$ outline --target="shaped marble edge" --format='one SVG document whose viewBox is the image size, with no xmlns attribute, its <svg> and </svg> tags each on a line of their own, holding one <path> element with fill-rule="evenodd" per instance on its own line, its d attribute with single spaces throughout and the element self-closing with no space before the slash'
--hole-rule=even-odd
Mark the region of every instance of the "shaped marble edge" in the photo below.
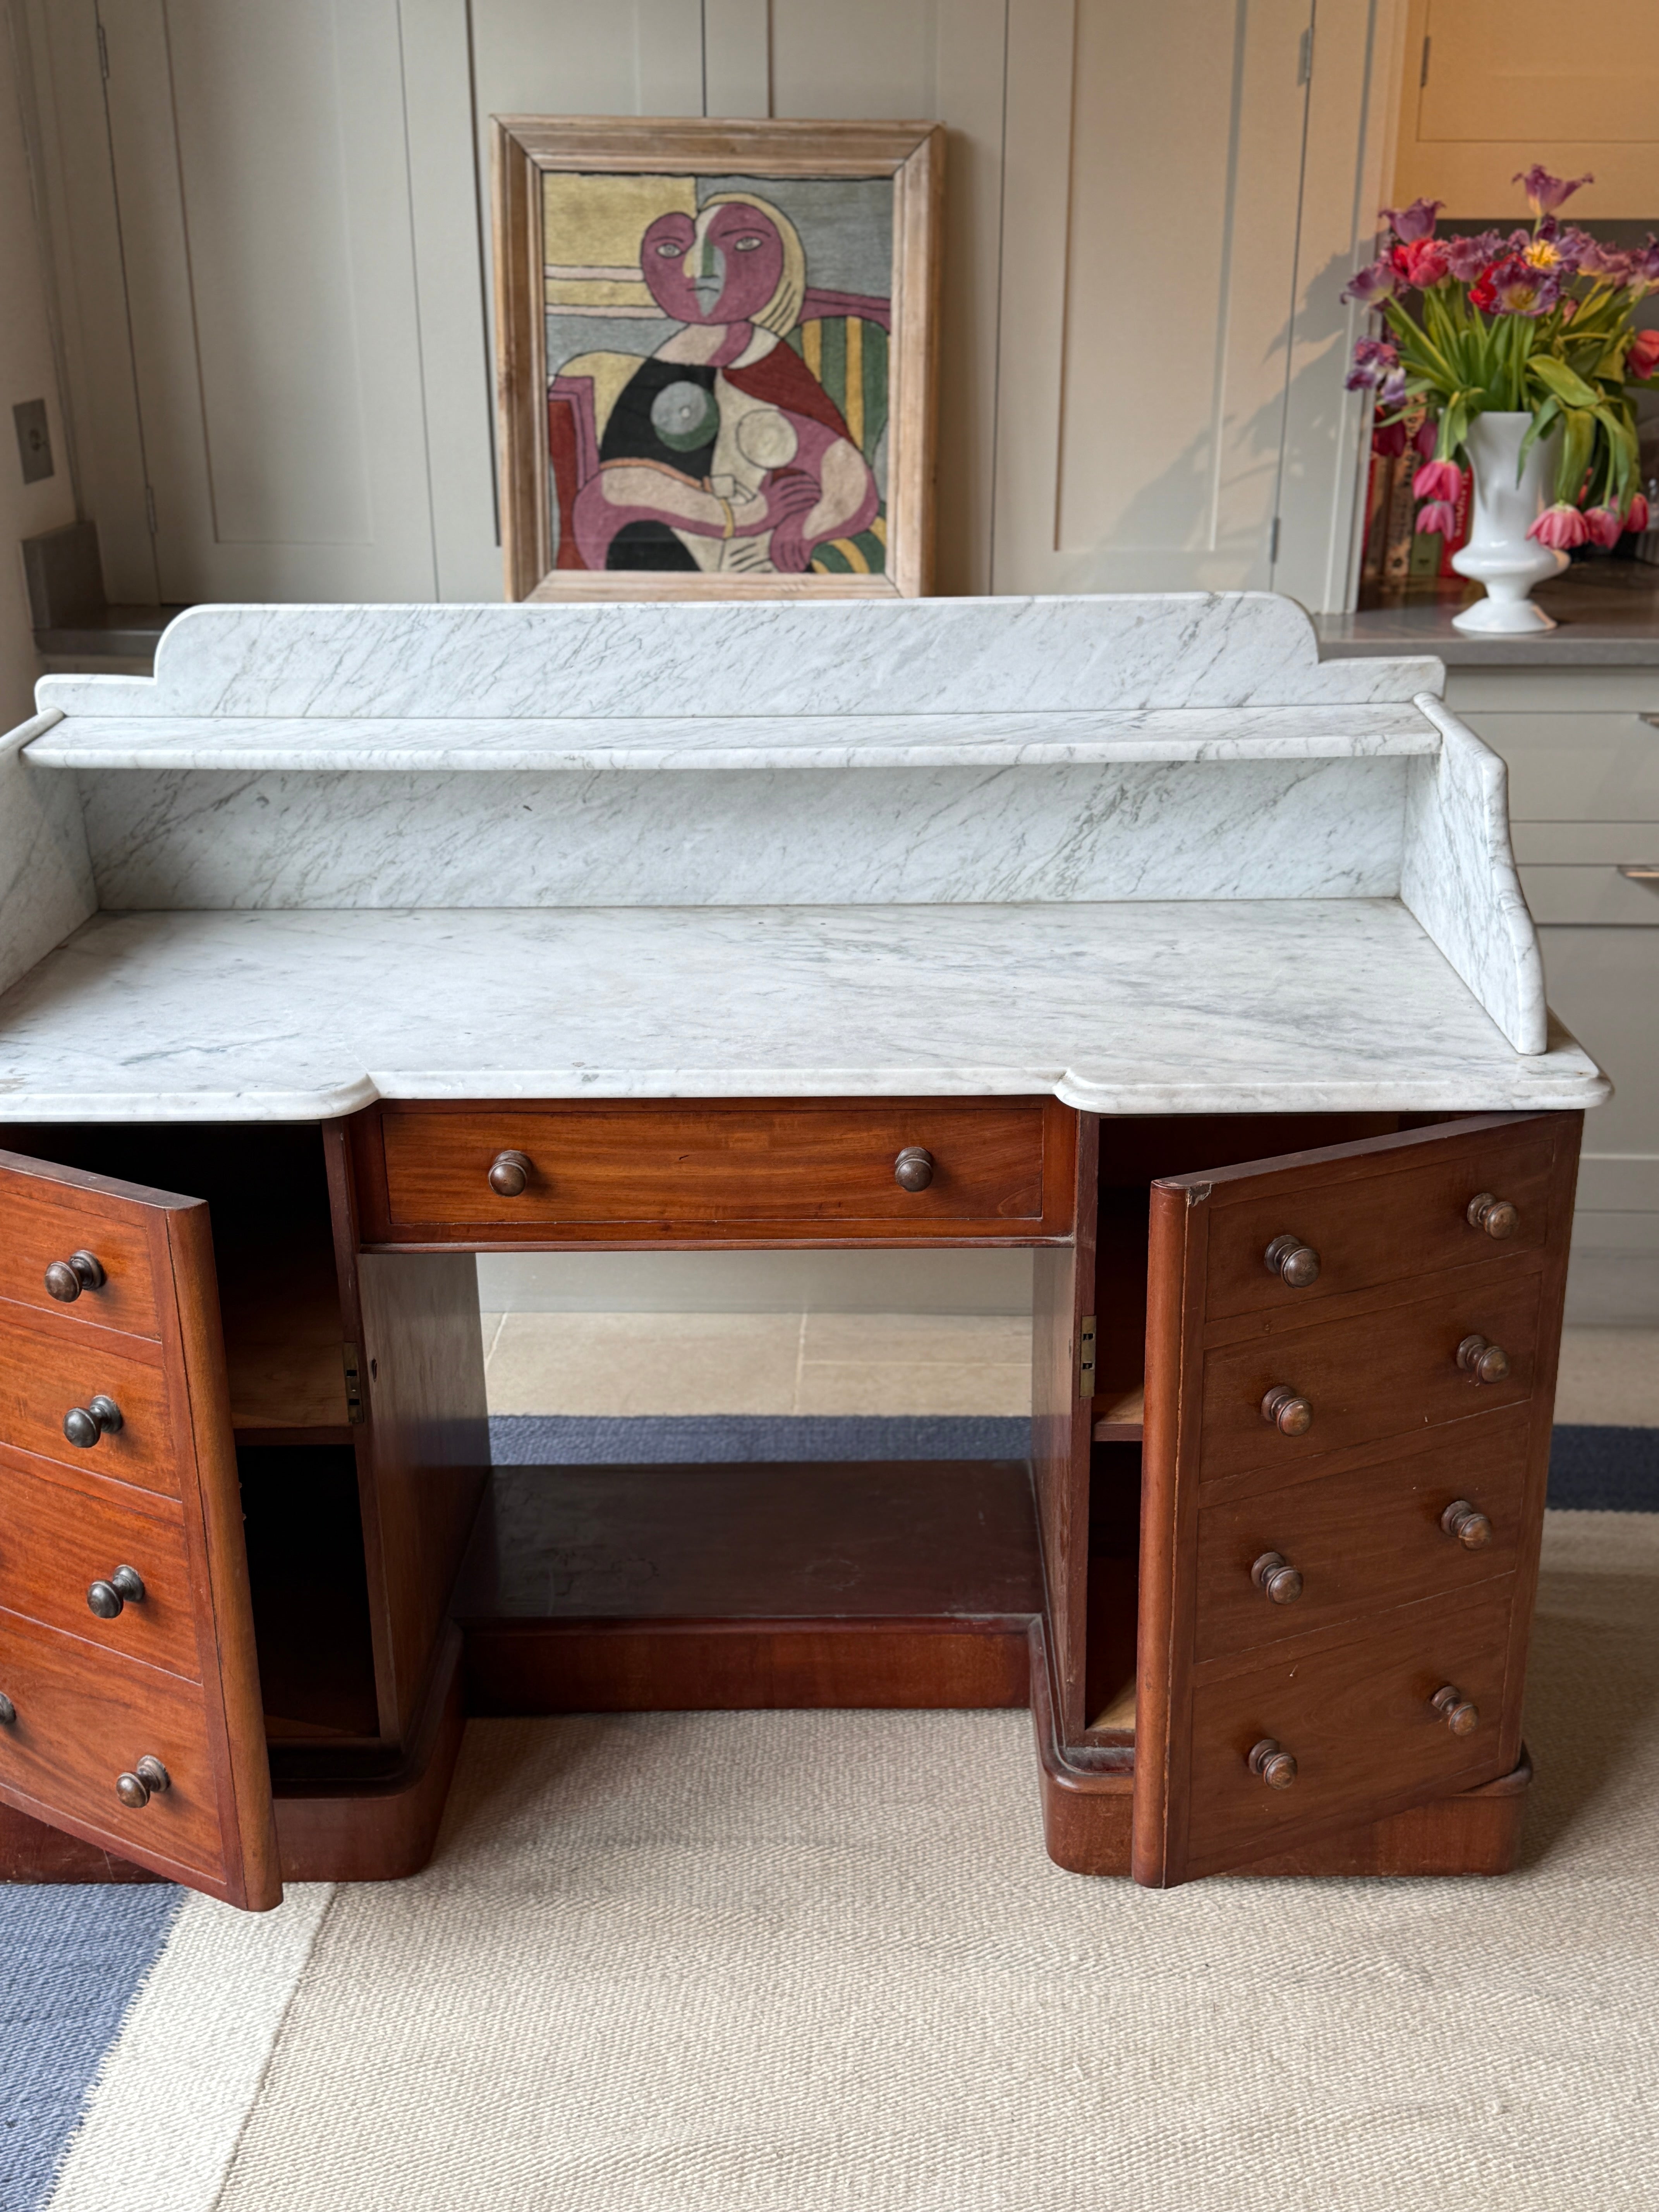
<svg viewBox="0 0 1659 2212">
<path fill-rule="evenodd" d="M 93 915 L 98 903 L 78 792 L 72 779 L 48 778 L 30 773 L 24 759 L 25 748 L 60 719 L 55 711 L 34 716 L 0 739 L 0 992 L 9 988 Z"/>
<path fill-rule="evenodd" d="M 1518 1052 L 1533 1056 L 1548 1049 L 1548 1019 L 1541 951 L 1516 870 L 1510 836 L 1506 763 L 1437 699 L 1425 694 L 1416 702 L 1442 734 L 1442 747 L 1436 757 L 1414 759 L 1408 772 L 1400 897 Z"/>
<path fill-rule="evenodd" d="M 789 715 L 804 698 L 824 714 L 975 714 L 1147 708 L 1399 704 L 1443 687 L 1443 665 L 1435 659 L 1320 660 L 1313 621 L 1294 600 L 1268 592 L 1193 593 L 872 601 L 270 606 L 203 605 L 185 611 L 161 636 L 153 678 L 46 676 L 37 688 L 38 705 L 76 717 L 506 718 Z"/>
<path fill-rule="evenodd" d="M 1399 757 L 1437 752 L 1440 734 L 1416 705 L 1160 709 L 1016 714 L 763 717 L 525 720 L 342 719 L 78 716 L 60 720 L 29 748 L 30 765 L 51 769 L 255 773 L 702 771 L 925 767 L 1030 767 Z"/>
</svg>

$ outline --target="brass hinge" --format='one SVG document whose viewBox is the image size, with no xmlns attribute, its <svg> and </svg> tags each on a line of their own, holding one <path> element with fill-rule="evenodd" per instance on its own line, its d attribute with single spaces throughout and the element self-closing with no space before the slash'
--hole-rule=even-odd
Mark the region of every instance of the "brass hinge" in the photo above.
<svg viewBox="0 0 1659 2212">
<path fill-rule="evenodd" d="M 362 1392 L 358 1347 L 354 1344 L 346 1344 L 342 1346 L 345 1390 L 349 1422 L 354 1425 L 363 1423 L 365 1418 L 365 1409 Z"/>
<path fill-rule="evenodd" d="M 1092 1400 L 1096 1390 L 1096 1346 L 1097 1316 L 1084 1317 L 1080 1326 L 1079 1373 L 1079 1395 L 1085 1400 Z"/>
</svg>

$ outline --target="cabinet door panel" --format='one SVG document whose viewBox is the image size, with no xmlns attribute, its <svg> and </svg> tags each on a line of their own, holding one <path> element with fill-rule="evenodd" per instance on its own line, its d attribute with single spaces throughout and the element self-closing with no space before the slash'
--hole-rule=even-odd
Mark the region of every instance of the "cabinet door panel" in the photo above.
<svg viewBox="0 0 1659 2212">
<path fill-rule="evenodd" d="M 123 1233 L 131 1267 L 141 1251 L 156 1330 L 154 1344 L 0 1302 L 0 1423 L 13 1449 L 0 1462 L 6 1515 L 0 1612 L 0 1686 L 12 1713 L 0 1707 L 0 1799 L 119 1856 L 240 1905 L 266 1909 L 282 1898 L 212 1244 L 205 1203 L 0 1152 L 0 1249 L 9 1243 L 13 1207 L 33 1218 L 42 1188 L 88 1194 Z M 70 1581 L 95 1555 L 101 1577 L 125 1564 L 156 1575 L 155 1613 L 131 1606 L 130 1641 L 86 1611 L 83 1632 Z M 64 1408 L 114 1382 L 127 1394 L 121 1429 L 80 1452 L 62 1436 Z M 147 1755 L 161 1761 L 171 1784 L 138 1807 L 122 1802 L 115 1782 Z M 15 1457 L 17 1443 L 30 1444 L 64 1470 Z M 101 1555 L 141 1540 L 145 1559 Z"/>
<path fill-rule="evenodd" d="M 1165 1887 L 1272 1854 L 1511 1771 L 1520 1761 L 1520 1703 L 1547 1469 L 1549 1431 L 1581 1115 L 1567 1114 L 1480 1119 L 1157 1182 L 1152 1189 L 1133 1871 L 1139 1881 Z M 1304 1237 L 1317 1203 L 1338 1249 L 1349 1224 L 1394 1220 L 1399 1293 L 1346 1301 L 1302 1329 L 1267 1308 L 1245 1331 L 1230 1298 L 1265 1218 Z M 1533 1176 L 1525 1206 L 1547 1229 L 1498 1263 L 1448 1264 L 1446 1207 L 1397 1206 L 1399 1191 L 1456 1192 L 1470 1164 L 1502 1157 Z M 1305 1614 L 1279 1633 L 1239 1553 L 1281 1524 L 1303 1547 Z M 1492 1565 L 1464 1569 L 1437 1521 L 1457 1476 L 1484 1490 L 1495 1535 Z M 1455 1364 L 1462 1333 L 1493 1338 L 1513 1355 L 1508 1378 L 1478 1385 Z M 1286 1437 L 1261 1417 L 1260 1397 L 1275 1381 L 1286 1382 L 1314 1407 L 1309 1431 Z M 1480 1706 L 1480 1728 L 1455 1739 L 1427 1703 L 1444 1686 Z M 1291 1785 L 1273 1790 L 1249 1765 L 1252 1747 L 1271 1739 L 1297 1762 Z"/>
</svg>

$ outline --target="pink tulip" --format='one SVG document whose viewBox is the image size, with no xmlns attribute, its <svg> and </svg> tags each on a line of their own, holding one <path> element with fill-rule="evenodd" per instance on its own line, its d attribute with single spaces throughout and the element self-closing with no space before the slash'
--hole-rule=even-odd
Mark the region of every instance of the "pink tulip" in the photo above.
<svg viewBox="0 0 1659 2212">
<path fill-rule="evenodd" d="M 1455 501 L 1462 490 L 1462 474 L 1456 465 L 1449 461 L 1431 460 L 1417 469 L 1413 480 L 1413 492 L 1417 498 L 1436 501 Z"/>
<path fill-rule="evenodd" d="M 1372 450 L 1378 457 L 1396 458 L 1405 452 L 1408 441 L 1407 428 L 1403 420 L 1397 418 L 1393 421 L 1377 427 L 1372 434 Z"/>
<path fill-rule="evenodd" d="M 1643 494 L 1638 493 L 1632 496 L 1626 514 L 1624 526 L 1626 530 L 1640 534 L 1645 532 L 1650 527 L 1650 507 L 1648 500 Z"/>
<path fill-rule="evenodd" d="M 1516 173 L 1512 181 L 1523 185 L 1533 213 L 1536 216 L 1551 215 L 1581 187 L 1595 181 L 1593 175 L 1588 174 L 1575 180 L 1566 180 L 1553 175 L 1540 163 L 1534 163 L 1527 172 Z"/>
<path fill-rule="evenodd" d="M 1425 459 L 1432 459 L 1438 438 L 1438 423 L 1432 416 L 1425 414 L 1412 441 L 1419 455 Z"/>
<path fill-rule="evenodd" d="M 1635 380 L 1650 380 L 1659 369 L 1659 330 L 1644 329 L 1634 332 L 1626 357 L 1626 377 Z"/>
<path fill-rule="evenodd" d="M 1553 550 L 1570 550 L 1586 543 L 1589 535 L 1583 513 L 1568 502 L 1556 502 L 1544 511 L 1528 529 L 1527 536 Z"/>
<path fill-rule="evenodd" d="M 1610 549 L 1617 544 L 1625 526 L 1616 507 L 1601 506 L 1584 511 L 1583 518 L 1588 541 L 1605 549 Z"/>
<path fill-rule="evenodd" d="M 1419 198 L 1404 210 L 1382 209 L 1381 217 L 1390 224 L 1397 238 L 1403 243 L 1411 244 L 1431 237 L 1435 228 L 1437 216 L 1444 202 Z"/>
<path fill-rule="evenodd" d="M 1454 534 L 1456 527 L 1455 508 L 1449 501 L 1435 500 L 1426 503 L 1419 509 L 1414 527 L 1419 534 L 1433 534 L 1446 538 Z"/>
</svg>

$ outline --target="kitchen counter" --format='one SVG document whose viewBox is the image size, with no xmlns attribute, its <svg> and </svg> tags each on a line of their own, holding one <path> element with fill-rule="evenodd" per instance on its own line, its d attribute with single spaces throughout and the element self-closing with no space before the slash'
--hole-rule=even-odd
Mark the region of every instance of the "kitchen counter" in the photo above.
<svg viewBox="0 0 1659 2212">
<path fill-rule="evenodd" d="M 1431 653 L 1450 666 L 1659 667 L 1659 568 L 1639 562 L 1579 562 L 1535 591 L 1534 599 L 1559 624 L 1554 630 L 1516 638 L 1469 636 L 1454 628 L 1452 617 L 1476 592 L 1473 586 L 1447 586 L 1441 598 L 1314 618 L 1322 654 L 1325 660 Z"/>
</svg>

